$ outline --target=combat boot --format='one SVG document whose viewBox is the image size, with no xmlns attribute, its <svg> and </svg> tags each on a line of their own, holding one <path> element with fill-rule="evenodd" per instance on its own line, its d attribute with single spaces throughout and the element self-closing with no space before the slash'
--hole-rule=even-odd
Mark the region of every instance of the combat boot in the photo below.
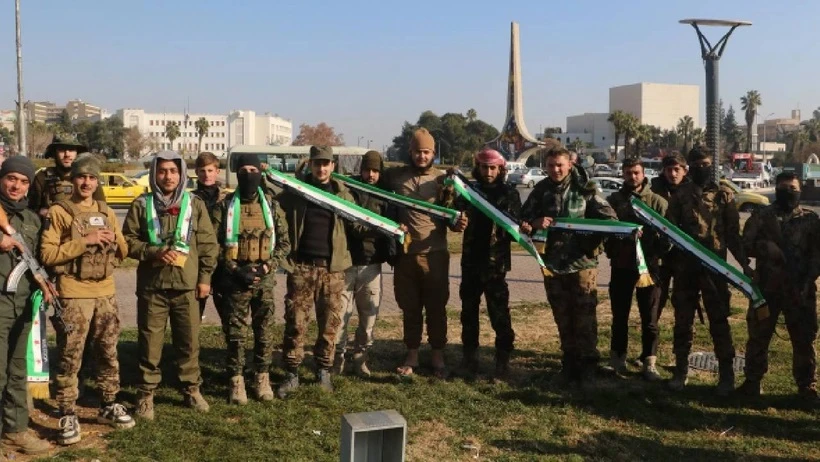
<svg viewBox="0 0 820 462">
<path fill-rule="evenodd" d="M 183 392 L 184 396 L 184 405 L 199 412 L 206 413 L 209 411 L 210 407 L 209 405 L 201 393 L 198 386 L 191 386 Z"/>
<path fill-rule="evenodd" d="M 580 371 L 580 384 L 583 391 L 591 391 L 597 389 L 597 362 L 593 361 L 585 361 L 582 365 Z"/>
<path fill-rule="evenodd" d="M 733 392 L 735 387 L 734 383 L 735 379 L 735 374 L 733 368 L 733 360 L 719 360 L 719 380 L 715 391 L 718 396 L 725 397 L 729 396 L 731 392 Z"/>
<path fill-rule="evenodd" d="M 760 381 L 754 380 L 748 378 L 736 389 L 736 393 L 748 397 L 758 397 L 763 394 L 763 389 Z"/>
<path fill-rule="evenodd" d="M 272 388 L 270 384 L 269 373 L 257 373 L 255 379 L 255 398 L 261 401 L 272 401 L 274 397 Z"/>
<path fill-rule="evenodd" d="M 676 355 L 676 365 L 673 374 L 673 376 L 669 382 L 669 388 L 674 391 L 682 391 L 688 382 L 688 371 L 689 373 L 688 355 Z"/>
<path fill-rule="evenodd" d="M 334 392 L 334 387 L 331 380 L 331 373 L 329 369 L 322 368 L 318 370 L 317 376 L 320 387 L 325 391 L 330 393 Z"/>
<path fill-rule="evenodd" d="M 277 396 L 281 399 L 285 399 L 287 396 L 289 394 L 296 390 L 299 386 L 299 378 L 296 372 L 288 372 L 284 381 L 279 384 L 276 392 Z"/>
<path fill-rule="evenodd" d="M 366 350 L 364 351 L 358 351 L 354 353 L 352 358 L 354 370 L 355 374 L 360 377 L 371 377 L 371 372 L 367 364 L 368 355 Z"/>
<path fill-rule="evenodd" d="M 28 455 L 35 455 L 44 454 L 53 448 L 46 440 L 38 438 L 31 430 L 26 430 L 21 432 L 7 433 L 3 434 L 2 441 L 3 447 L 9 449 L 16 450 Z M 13 460 L 10 456 L 9 460 Z"/>
<path fill-rule="evenodd" d="M 504 380 L 509 376 L 509 371 L 510 351 L 496 350 L 495 360 L 496 360 L 494 375 L 494 380 Z"/>
<path fill-rule="evenodd" d="M 241 375 L 236 375 L 230 379 L 231 387 L 228 400 L 229 404 L 245 405 L 248 401 L 247 395 L 245 387 L 244 377 Z"/>
<path fill-rule="evenodd" d="M 478 354 L 477 350 L 471 349 L 464 349 L 463 353 L 463 357 L 461 365 L 462 372 L 464 376 L 468 376 L 472 377 L 478 374 L 479 368 L 479 363 Z"/>
<path fill-rule="evenodd" d="M 340 375 L 344 373 L 345 369 L 346 358 L 344 352 L 336 352 L 334 356 L 334 360 L 332 369 L 334 374 Z"/>
<path fill-rule="evenodd" d="M 642 375 L 645 380 L 653 382 L 658 381 L 662 378 L 656 368 L 656 356 L 648 356 L 642 360 Z"/>
<path fill-rule="evenodd" d="M 816 405 L 820 405 L 820 399 L 818 396 L 818 392 L 815 384 L 809 384 L 811 385 L 799 387 L 798 392 L 798 396 L 804 399 L 810 403 Z"/>
<path fill-rule="evenodd" d="M 626 366 L 626 353 L 620 354 L 613 350 L 614 351 L 610 351 L 610 366 L 616 375 L 624 376 L 628 373 Z"/>
<path fill-rule="evenodd" d="M 137 399 L 135 415 L 137 417 L 146 420 L 154 420 L 154 410 L 153 393 L 149 392 L 139 391 Z"/>
<path fill-rule="evenodd" d="M 575 362 L 569 359 L 565 358 L 562 361 L 562 366 L 559 372 L 552 380 L 553 385 L 559 388 L 565 389 L 570 387 L 577 378 L 578 371 Z"/>
</svg>

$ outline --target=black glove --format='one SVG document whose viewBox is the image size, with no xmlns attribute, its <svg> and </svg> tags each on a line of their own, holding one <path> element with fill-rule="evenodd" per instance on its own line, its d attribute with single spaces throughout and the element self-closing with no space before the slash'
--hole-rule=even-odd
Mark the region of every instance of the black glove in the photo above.
<svg viewBox="0 0 820 462">
<path fill-rule="evenodd" d="M 250 286 L 254 284 L 254 279 L 259 277 L 256 266 L 252 265 L 246 265 L 236 269 L 234 273 L 234 278 L 241 284 L 246 286 Z"/>
</svg>

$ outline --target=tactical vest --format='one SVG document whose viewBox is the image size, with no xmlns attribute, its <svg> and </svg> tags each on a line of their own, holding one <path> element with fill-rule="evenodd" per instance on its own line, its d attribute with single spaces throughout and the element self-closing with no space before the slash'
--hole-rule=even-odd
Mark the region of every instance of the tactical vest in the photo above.
<svg viewBox="0 0 820 462">
<path fill-rule="evenodd" d="M 87 246 L 85 253 L 72 261 L 54 267 L 54 273 L 71 275 L 79 280 L 102 280 L 110 277 L 113 273 L 115 265 L 117 245 L 116 241 L 104 246 L 99 245 Z M 77 205 L 67 199 L 57 203 L 62 207 L 72 216 L 71 229 L 71 240 L 83 238 L 92 231 L 100 229 L 111 229 L 107 213 L 108 209 L 104 202 L 96 201 L 97 211 L 81 211 Z"/>
<path fill-rule="evenodd" d="M 273 241 L 273 229 L 267 229 L 265 225 L 265 221 L 261 205 L 259 204 L 258 199 L 246 204 L 240 204 L 240 231 L 238 237 L 238 252 L 236 261 L 240 263 L 257 263 L 265 261 L 269 259 L 271 254 Z"/>
<path fill-rule="evenodd" d="M 44 208 L 47 208 L 56 203 L 69 200 L 73 192 L 73 185 L 70 180 L 71 179 L 61 177 L 55 167 L 48 167 L 45 172 L 45 193 Z"/>
</svg>

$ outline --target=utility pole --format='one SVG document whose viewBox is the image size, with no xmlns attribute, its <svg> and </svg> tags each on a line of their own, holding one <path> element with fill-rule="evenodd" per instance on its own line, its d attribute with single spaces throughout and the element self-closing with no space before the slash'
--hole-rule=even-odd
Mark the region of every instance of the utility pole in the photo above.
<svg viewBox="0 0 820 462">
<path fill-rule="evenodd" d="M 18 124 L 18 155 L 27 156 L 27 130 L 24 104 L 23 89 L 22 60 L 21 26 L 20 21 L 20 0 L 15 0 L 16 47 L 17 69 L 17 106 L 18 112 L 17 116 Z"/>
</svg>

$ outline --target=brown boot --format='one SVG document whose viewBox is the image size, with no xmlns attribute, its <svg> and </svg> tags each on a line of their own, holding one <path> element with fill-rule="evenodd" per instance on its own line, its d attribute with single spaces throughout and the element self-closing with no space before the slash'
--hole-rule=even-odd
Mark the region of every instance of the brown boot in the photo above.
<svg viewBox="0 0 820 462">
<path fill-rule="evenodd" d="M 494 380 L 498 381 L 501 380 L 505 380 L 509 375 L 509 370 L 510 352 L 508 351 L 496 350 L 495 358 L 496 362 L 494 376 Z"/>
<path fill-rule="evenodd" d="M 371 372 L 367 364 L 368 355 L 366 350 L 362 351 L 358 351 L 353 354 L 352 360 L 355 374 L 360 377 L 371 377 Z"/>
<path fill-rule="evenodd" d="M 136 417 L 146 420 L 154 420 L 154 411 L 153 392 L 138 391 L 135 414 Z"/>
<path fill-rule="evenodd" d="M 5 433 L 2 438 L 2 443 L 6 448 L 18 451 L 28 455 L 35 455 L 44 454 L 53 448 L 46 440 L 38 438 L 30 429 L 23 432 Z"/>
<path fill-rule="evenodd" d="M 231 385 L 228 402 L 229 404 L 244 405 L 248 403 L 247 393 L 246 392 L 244 378 L 242 375 L 238 375 L 231 378 Z"/>
<path fill-rule="evenodd" d="M 185 406 L 200 412 L 207 413 L 211 408 L 201 393 L 198 386 L 191 386 L 183 392 Z"/>
<path fill-rule="evenodd" d="M 274 397 L 270 382 L 269 373 L 257 373 L 255 381 L 255 396 L 257 400 L 264 401 L 272 401 Z"/>
</svg>

